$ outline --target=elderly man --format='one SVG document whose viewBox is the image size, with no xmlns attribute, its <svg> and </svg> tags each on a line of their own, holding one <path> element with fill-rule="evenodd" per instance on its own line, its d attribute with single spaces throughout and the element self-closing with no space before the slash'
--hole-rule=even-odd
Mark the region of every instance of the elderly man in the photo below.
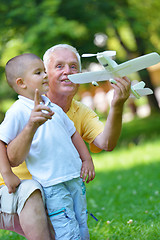
<svg viewBox="0 0 160 240">
<path fill-rule="evenodd" d="M 66 112 L 69 117 L 74 123 L 77 130 L 80 134 L 84 140 L 90 144 L 90 148 L 92 152 L 97 152 L 101 149 L 108 151 L 113 150 L 116 145 L 119 138 L 121 132 L 122 120 L 123 107 L 125 102 L 128 98 L 130 94 L 130 88 L 131 84 L 129 79 L 125 77 L 122 79 L 116 77 L 117 84 L 112 85 L 114 89 L 114 94 L 109 113 L 106 121 L 105 126 L 100 122 L 97 115 L 89 108 L 88 108 L 81 103 L 77 101 L 73 98 L 77 91 L 79 85 L 73 83 L 68 80 L 68 75 L 77 73 L 81 71 L 81 66 L 80 57 L 76 49 L 69 45 L 65 44 L 61 44 L 54 46 L 47 50 L 43 58 L 49 80 L 49 90 L 47 96 L 50 100 L 58 105 Z"/>
<path fill-rule="evenodd" d="M 81 66 L 80 57 L 76 49 L 69 45 L 65 44 L 60 44 L 48 49 L 44 55 L 44 62 L 47 71 L 50 84 L 49 92 L 47 94 L 50 100 L 60 106 L 74 123 L 77 130 L 85 141 L 89 143 L 92 152 L 98 152 L 103 149 L 107 151 L 113 150 L 116 145 L 120 135 L 122 123 L 122 119 L 123 107 L 125 102 L 129 96 L 130 92 L 130 81 L 125 77 L 122 79 L 116 77 L 117 85 L 113 84 L 114 94 L 109 113 L 106 121 L 105 126 L 100 122 L 98 116 L 90 109 L 81 103 L 73 99 L 78 89 L 79 86 L 69 81 L 68 75 L 80 72 L 81 70 Z M 49 236 L 46 218 L 42 199 L 43 193 L 40 186 L 30 180 L 25 180 L 26 185 L 21 183 L 16 189 L 12 189 L 15 194 L 9 195 L 5 186 L 3 186 L 0 191 L 1 197 L 1 201 L 4 196 L 11 199 L 9 207 L 11 210 L 15 199 L 16 199 L 16 207 L 12 210 L 8 211 L 4 200 L 4 206 L 1 210 L 1 214 L 0 227 L 2 229 L 8 229 L 23 235 L 31 240 L 42 239 L 54 239 L 54 235 Z M 13 170 L 16 175 L 21 179 L 29 179 L 31 178 L 25 164 L 23 164 Z M 2 164 L 4 158 L 7 157 L 6 148 L 3 142 L 0 142 L 1 162 Z M 24 200 L 22 192 L 26 193 L 26 189 L 33 189 L 26 195 Z M 21 205 L 20 211 L 17 211 L 21 203 L 21 199 L 23 199 L 23 205 Z M 7 225 L 8 221 L 12 216 L 11 224 Z M 16 194 L 18 197 L 15 198 Z"/>
</svg>

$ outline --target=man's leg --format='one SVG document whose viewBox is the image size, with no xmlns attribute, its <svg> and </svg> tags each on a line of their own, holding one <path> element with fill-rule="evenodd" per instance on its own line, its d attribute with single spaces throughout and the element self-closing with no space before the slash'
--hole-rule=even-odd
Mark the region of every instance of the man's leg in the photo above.
<svg viewBox="0 0 160 240">
<path fill-rule="evenodd" d="M 27 239 L 30 240 L 47 240 L 54 239 L 53 235 L 51 239 L 48 226 L 47 218 L 45 210 L 43 200 L 42 202 L 41 192 L 38 190 L 37 190 L 33 192 L 27 200 L 19 216 L 20 223 L 23 230 Z"/>
<path fill-rule="evenodd" d="M 44 200 L 44 196 L 43 191 L 41 185 L 37 182 L 33 180 L 23 180 L 19 186 L 14 194 L 9 194 L 6 186 L 1 187 L 0 192 L 0 207 L 1 212 L 0 217 L 0 229 L 4 229 L 13 231 L 24 236 L 29 240 L 37 240 L 35 239 L 42 240 L 55 240 L 53 227 L 50 227 L 52 234 L 50 238 L 49 231 L 46 213 L 45 214 Z"/>
</svg>

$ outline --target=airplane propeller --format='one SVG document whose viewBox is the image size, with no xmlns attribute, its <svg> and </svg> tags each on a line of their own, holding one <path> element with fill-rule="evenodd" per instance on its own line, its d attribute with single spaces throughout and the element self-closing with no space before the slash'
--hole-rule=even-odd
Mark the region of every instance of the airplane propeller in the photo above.
<svg viewBox="0 0 160 240">
<path fill-rule="evenodd" d="M 101 52 L 96 54 L 92 54 L 88 53 L 89 54 L 85 53 L 87 54 L 82 54 L 82 57 L 91 57 L 100 55 L 104 55 L 108 57 L 111 57 L 116 55 L 116 51 L 103 51 L 105 52 Z"/>
</svg>

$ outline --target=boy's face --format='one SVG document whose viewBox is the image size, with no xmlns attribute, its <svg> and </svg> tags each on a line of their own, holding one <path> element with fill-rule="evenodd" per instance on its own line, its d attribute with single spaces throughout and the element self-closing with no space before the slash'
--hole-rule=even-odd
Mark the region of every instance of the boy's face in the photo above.
<svg viewBox="0 0 160 240">
<path fill-rule="evenodd" d="M 41 59 L 33 59 L 27 66 L 27 68 L 24 74 L 24 75 L 23 79 L 26 86 L 27 91 L 26 91 L 28 96 L 27 97 L 31 99 L 34 99 L 35 91 L 37 89 L 39 90 L 39 94 L 41 95 L 46 93 L 47 92 L 49 88 L 49 84 L 48 77 L 45 71 L 44 65 Z"/>
</svg>

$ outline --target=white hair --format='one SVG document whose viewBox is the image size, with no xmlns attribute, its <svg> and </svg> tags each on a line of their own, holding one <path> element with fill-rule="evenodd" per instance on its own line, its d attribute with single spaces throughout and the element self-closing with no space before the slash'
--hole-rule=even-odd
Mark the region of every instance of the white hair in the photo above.
<svg viewBox="0 0 160 240">
<path fill-rule="evenodd" d="M 58 48 L 65 48 L 70 50 L 74 53 L 75 53 L 76 56 L 78 60 L 80 73 L 81 71 L 81 59 L 79 54 L 76 48 L 75 48 L 70 45 L 66 44 L 58 44 L 56 45 L 55 45 L 47 50 L 44 54 L 43 57 L 44 64 L 46 69 L 47 69 L 48 64 L 50 60 L 51 53 L 52 53 Z"/>
</svg>

